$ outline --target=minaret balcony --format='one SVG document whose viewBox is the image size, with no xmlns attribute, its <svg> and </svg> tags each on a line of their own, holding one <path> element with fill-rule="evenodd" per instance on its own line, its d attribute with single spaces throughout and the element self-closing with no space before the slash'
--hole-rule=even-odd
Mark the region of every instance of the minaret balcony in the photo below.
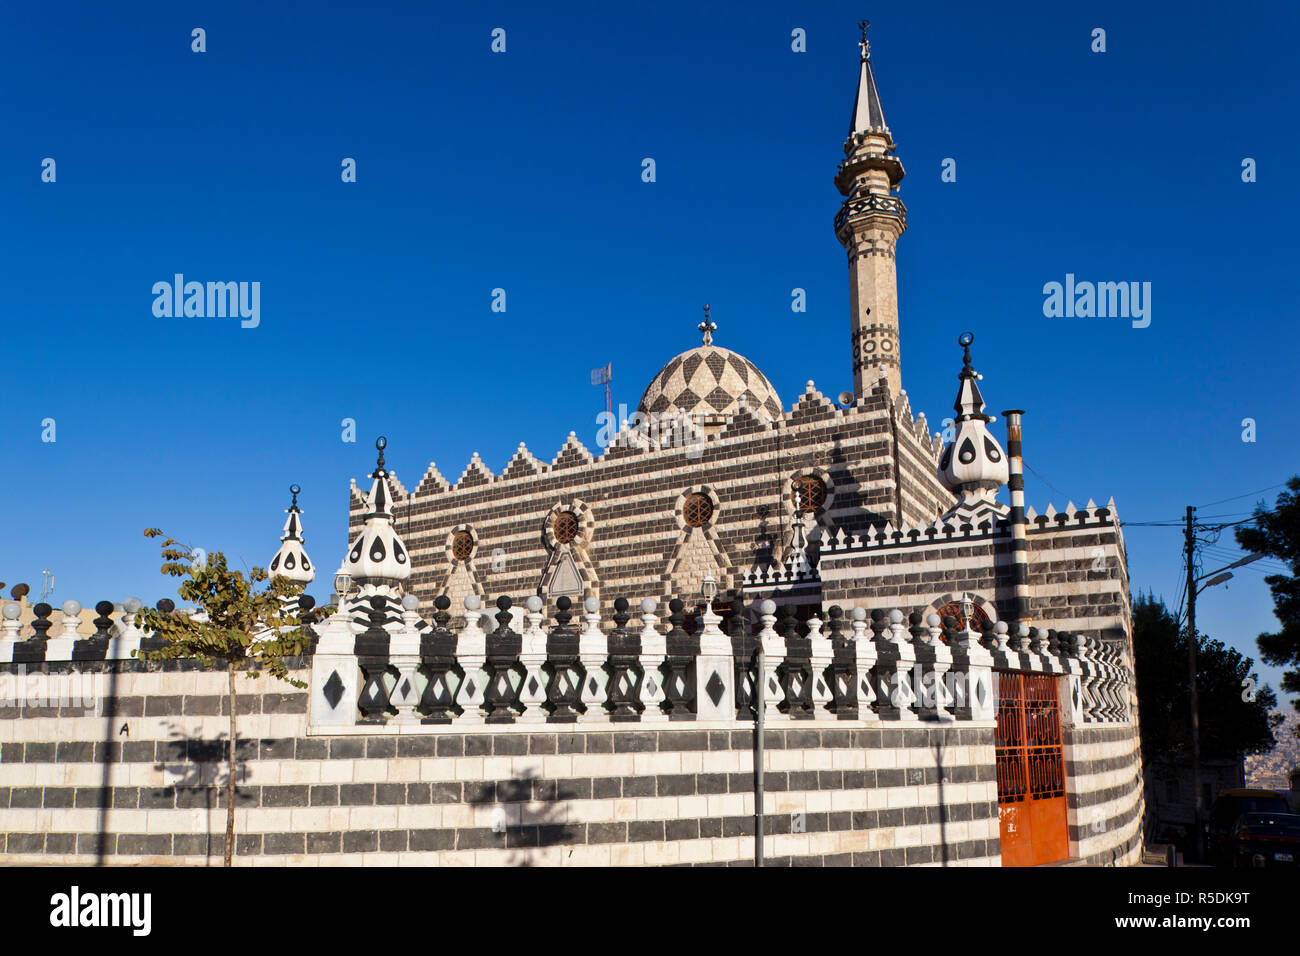
<svg viewBox="0 0 1300 956">
<path fill-rule="evenodd" d="M 844 202 L 835 218 L 834 225 L 836 236 L 842 236 L 851 220 L 880 217 L 896 219 L 900 226 L 900 232 L 906 230 L 906 209 L 900 197 L 870 194 L 862 198 Z"/>
</svg>

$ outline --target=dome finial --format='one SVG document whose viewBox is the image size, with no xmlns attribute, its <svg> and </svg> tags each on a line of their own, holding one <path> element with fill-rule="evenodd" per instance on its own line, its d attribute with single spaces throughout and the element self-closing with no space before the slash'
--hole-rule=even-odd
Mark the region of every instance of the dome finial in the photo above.
<svg viewBox="0 0 1300 956">
<path fill-rule="evenodd" d="M 963 349 L 963 372 L 969 370 L 973 371 L 971 364 L 970 346 L 973 344 L 974 338 L 973 333 L 965 332 L 958 337 L 958 343 Z"/>
<path fill-rule="evenodd" d="M 703 346 L 712 346 L 712 334 L 717 328 L 716 323 L 712 321 L 709 314 L 711 307 L 709 303 L 705 303 L 704 308 L 704 320 L 696 328 L 703 333 Z"/>
<path fill-rule="evenodd" d="M 291 507 L 286 510 L 287 517 L 281 538 L 281 545 L 267 568 L 271 577 L 279 576 L 294 582 L 306 584 L 314 580 L 314 568 L 304 548 L 301 522 L 300 518 L 302 511 L 298 506 L 297 497 L 301 492 L 300 486 L 295 483 L 290 488 L 292 499 Z"/>
</svg>

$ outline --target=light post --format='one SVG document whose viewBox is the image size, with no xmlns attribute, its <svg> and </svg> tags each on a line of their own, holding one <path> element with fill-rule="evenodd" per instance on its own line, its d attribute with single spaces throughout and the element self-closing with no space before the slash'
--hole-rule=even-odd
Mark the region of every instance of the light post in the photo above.
<svg viewBox="0 0 1300 956">
<path fill-rule="evenodd" d="M 337 610 L 343 610 L 343 601 L 350 589 L 352 580 L 350 575 L 346 569 L 345 565 L 341 565 L 334 577 L 334 602 Z"/>
</svg>

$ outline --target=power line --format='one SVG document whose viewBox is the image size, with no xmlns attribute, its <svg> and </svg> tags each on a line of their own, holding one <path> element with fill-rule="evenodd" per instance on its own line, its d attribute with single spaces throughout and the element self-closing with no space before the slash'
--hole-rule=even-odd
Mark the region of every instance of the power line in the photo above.
<svg viewBox="0 0 1300 956">
<path fill-rule="evenodd" d="M 1280 483 L 1252 492 L 1224 499 L 1199 506 L 1198 509 L 1207 507 L 1252 496 L 1267 491 L 1277 488 L 1285 487 L 1287 483 Z"/>
</svg>

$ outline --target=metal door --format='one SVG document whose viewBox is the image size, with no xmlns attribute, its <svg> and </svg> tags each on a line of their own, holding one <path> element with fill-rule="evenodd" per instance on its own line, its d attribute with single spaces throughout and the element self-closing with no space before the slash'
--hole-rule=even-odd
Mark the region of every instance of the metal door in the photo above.
<svg viewBox="0 0 1300 956">
<path fill-rule="evenodd" d="M 1002 866 L 1028 866 L 1060 860 L 1068 857 L 1068 837 L 1059 705 L 1055 678 L 1051 676 L 998 671 L 997 726 L 995 739 Z"/>
</svg>

